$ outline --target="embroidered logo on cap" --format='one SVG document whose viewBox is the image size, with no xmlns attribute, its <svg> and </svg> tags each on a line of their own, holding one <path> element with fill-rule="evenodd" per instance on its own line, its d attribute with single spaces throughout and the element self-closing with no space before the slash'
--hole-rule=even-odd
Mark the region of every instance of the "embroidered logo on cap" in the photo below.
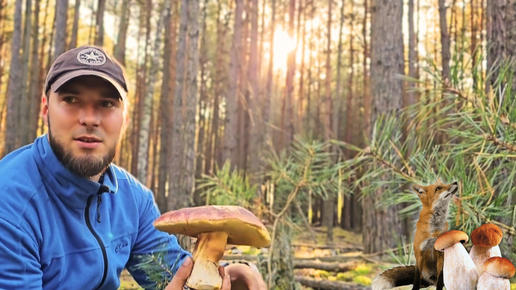
<svg viewBox="0 0 516 290">
<path fill-rule="evenodd" d="M 89 65 L 103 65 L 106 61 L 106 57 L 104 53 L 97 49 L 93 48 L 88 48 L 79 52 L 77 56 L 77 60 L 81 63 Z"/>
</svg>

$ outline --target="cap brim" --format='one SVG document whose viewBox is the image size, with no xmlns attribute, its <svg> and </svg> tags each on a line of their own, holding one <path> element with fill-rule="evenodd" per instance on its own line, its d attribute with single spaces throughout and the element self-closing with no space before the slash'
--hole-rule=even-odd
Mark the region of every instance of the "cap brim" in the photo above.
<svg viewBox="0 0 516 290">
<path fill-rule="evenodd" d="M 74 78 L 81 76 L 85 76 L 89 75 L 101 77 L 109 82 L 116 88 L 119 93 L 122 100 L 125 100 L 127 96 L 127 93 L 123 87 L 114 79 L 108 75 L 104 73 L 98 71 L 88 70 L 76 70 L 64 74 L 54 81 L 50 87 L 51 91 L 56 92 L 64 84 Z"/>
</svg>

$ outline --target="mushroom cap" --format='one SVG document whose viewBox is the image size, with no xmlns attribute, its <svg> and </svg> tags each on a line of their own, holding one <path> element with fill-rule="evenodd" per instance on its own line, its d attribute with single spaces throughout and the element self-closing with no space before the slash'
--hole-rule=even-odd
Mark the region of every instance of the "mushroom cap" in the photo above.
<svg viewBox="0 0 516 290">
<path fill-rule="evenodd" d="M 472 231 L 471 236 L 471 240 L 474 246 L 488 247 L 493 247 L 499 245 L 503 237 L 503 232 L 499 227 L 494 224 L 490 223 L 486 223 L 477 228 Z"/>
<path fill-rule="evenodd" d="M 201 233 L 222 231 L 228 233 L 228 243 L 236 245 L 245 245 L 257 247 L 265 247 L 269 246 L 271 241 L 269 233 L 261 221 L 252 213 L 246 209 L 238 206 L 200 206 L 198 207 L 189 207 L 167 212 L 163 214 L 154 221 L 154 227 L 158 230 L 173 234 L 181 234 L 196 238 Z"/>
<path fill-rule="evenodd" d="M 466 243 L 469 239 L 468 235 L 465 232 L 457 230 L 451 230 L 449 231 L 444 233 L 439 236 L 436 240 L 434 244 L 434 248 L 439 251 L 443 252 L 445 248 L 447 248 L 459 242 L 463 243 L 462 244 Z"/>
<path fill-rule="evenodd" d="M 507 258 L 499 257 L 492 257 L 488 259 L 487 259 L 484 264 L 484 270 L 494 276 L 509 279 L 513 277 L 515 273 L 515 268 L 513 264 Z"/>
</svg>

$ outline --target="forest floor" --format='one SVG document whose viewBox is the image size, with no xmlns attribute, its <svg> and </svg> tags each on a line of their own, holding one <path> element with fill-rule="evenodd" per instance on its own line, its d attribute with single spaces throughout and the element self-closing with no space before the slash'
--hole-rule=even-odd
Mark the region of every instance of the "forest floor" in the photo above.
<svg viewBox="0 0 516 290">
<path fill-rule="evenodd" d="M 312 283 L 313 287 L 303 286 L 302 290 L 333 289 L 371 289 L 370 286 L 379 273 L 387 269 L 402 265 L 388 253 L 381 255 L 363 255 L 362 250 L 362 235 L 337 228 L 334 229 L 334 243 L 330 246 L 326 244 L 326 227 L 312 227 L 313 236 L 309 231 L 305 231 L 295 237 L 292 244 L 294 251 L 295 266 L 294 273 L 295 277 L 303 277 L 304 283 Z M 257 250 L 239 246 L 240 247 L 229 247 L 223 260 L 251 260 L 258 254 Z M 141 289 L 125 270 L 121 277 L 121 285 L 119 290 L 132 290 Z M 339 267 L 337 271 L 310 268 L 322 266 Z M 412 289 L 412 286 L 393 288 L 397 290 L 405 290 Z M 511 284 L 511 290 L 516 290 L 516 284 Z M 318 284 L 322 283 L 326 283 L 324 288 Z M 429 289 L 435 289 L 435 287 L 430 287 Z M 315 244 L 314 238 L 318 241 Z"/>
</svg>

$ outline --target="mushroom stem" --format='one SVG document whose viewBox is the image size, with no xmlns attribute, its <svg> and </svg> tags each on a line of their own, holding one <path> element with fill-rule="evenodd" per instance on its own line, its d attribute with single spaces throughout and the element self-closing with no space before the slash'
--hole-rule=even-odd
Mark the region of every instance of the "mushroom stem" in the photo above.
<svg viewBox="0 0 516 290">
<path fill-rule="evenodd" d="M 480 277 L 478 281 L 477 288 L 479 290 L 497 289 L 498 290 L 510 290 L 511 288 L 510 282 L 509 279 L 500 278 L 493 275 L 487 272 L 484 272 Z"/>
<path fill-rule="evenodd" d="M 484 247 L 473 245 L 471 249 L 469 254 L 476 266 L 479 276 L 479 277 L 483 275 L 484 269 L 484 264 L 486 260 L 492 257 L 501 257 L 501 253 L 500 249 L 498 245 L 493 247 Z"/>
<path fill-rule="evenodd" d="M 224 253 L 228 238 L 228 234 L 224 232 L 210 232 L 199 234 L 196 243 L 193 253 L 194 266 L 190 276 L 186 284 L 189 288 L 200 290 L 217 290 L 221 288 L 222 280 L 218 270 L 219 266 L 219 262 Z"/>
</svg>

